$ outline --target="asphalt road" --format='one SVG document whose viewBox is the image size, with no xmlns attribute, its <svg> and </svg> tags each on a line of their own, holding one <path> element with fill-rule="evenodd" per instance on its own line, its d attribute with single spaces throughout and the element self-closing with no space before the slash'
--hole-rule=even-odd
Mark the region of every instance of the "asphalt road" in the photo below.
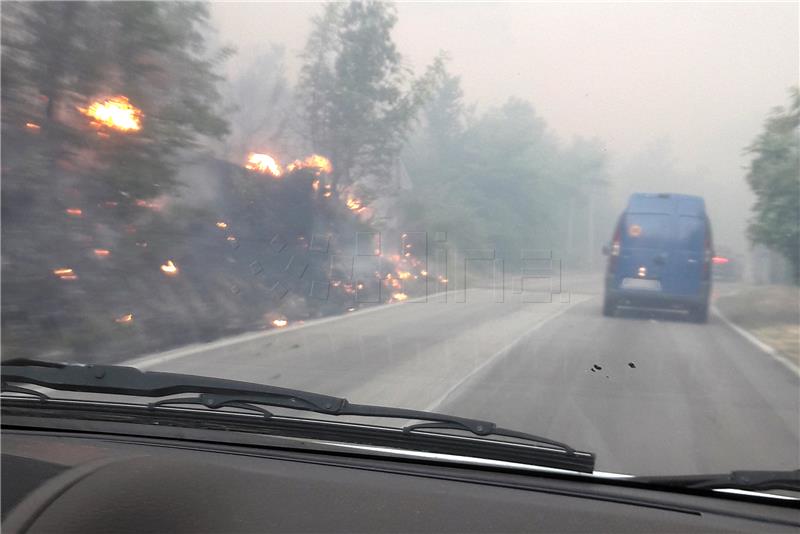
<svg viewBox="0 0 800 534">
<path fill-rule="evenodd" d="M 500 425 L 552 438 L 597 453 L 597 470 L 637 474 L 672 474 L 723 472 L 739 469 L 797 469 L 800 465 L 800 376 L 749 342 L 713 314 L 706 325 L 693 324 L 680 316 L 650 312 L 622 312 L 613 318 L 601 317 L 600 275 L 564 278 L 563 289 L 548 302 L 545 293 L 477 289 L 376 308 L 280 330 L 255 333 L 143 357 L 131 363 L 142 368 L 211 375 L 304 389 L 345 397 L 352 401 L 432 410 L 491 420 Z"/>
</svg>

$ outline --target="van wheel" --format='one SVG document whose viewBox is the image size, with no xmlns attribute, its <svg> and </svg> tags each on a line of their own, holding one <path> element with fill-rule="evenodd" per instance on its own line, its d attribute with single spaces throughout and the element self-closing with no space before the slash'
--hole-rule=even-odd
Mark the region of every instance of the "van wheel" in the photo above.
<svg viewBox="0 0 800 534">
<path fill-rule="evenodd" d="M 605 297 L 603 301 L 603 307 L 602 312 L 603 316 L 610 317 L 614 316 L 616 309 L 616 304 L 614 300 L 609 298 L 610 297 Z"/>
<path fill-rule="evenodd" d="M 690 318 L 693 322 L 702 324 L 707 323 L 708 317 L 708 302 L 697 307 L 690 309 L 689 314 Z"/>
</svg>

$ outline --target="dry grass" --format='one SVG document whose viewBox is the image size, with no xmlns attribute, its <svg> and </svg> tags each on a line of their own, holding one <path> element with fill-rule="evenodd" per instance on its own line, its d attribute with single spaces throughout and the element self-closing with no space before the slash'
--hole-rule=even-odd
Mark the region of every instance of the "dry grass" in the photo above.
<svg viewBox="0 0 800 534">
<path fill-rule="evenodd" d="M 759 286 L 750 288 L 732 295 L 720 297 L 716 302 L 717 307 L 733 322 L 749 331 L 765 342 L 800 365 L 800 288 L 792 286 Z"/>
</svg>

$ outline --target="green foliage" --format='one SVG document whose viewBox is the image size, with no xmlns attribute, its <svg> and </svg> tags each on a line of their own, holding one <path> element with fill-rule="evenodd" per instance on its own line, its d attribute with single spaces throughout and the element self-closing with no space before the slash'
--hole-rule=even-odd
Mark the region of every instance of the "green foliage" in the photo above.
<svg viewBox="0 0 800 534">
<path fill-rule="evenodd" d="M 128 311 L 133 297 L 160 293 L 156 282 L 164 278 L 158 268 L 166 259 L 182 253 L 185 242 L 169 238 L 169 215 L 151 207 L 150 202 L 176 192 L 178 160 L 197 148 L 204 137 L 218 137 L 227 133 L 227 123 L 221 116 L 217 68 L 228 52 L 206 49 L 204 38 L 209 27 L 207 6 L 197 3 L 112 2 L 42 2 L 5 4 L 2 11 L 3 312 L 11 310 L 23 319 L 21 328 L 4 328 L 4 345 L 31 351 L 49 345 L 83 350 L 73 338 L 93 346 L 120 337 L 114 315 Z M 143 112 L 140 131 L 122 132 L 92 125 L 82 111 L 93 102 L 121 94 Z M 71 267 L 78 276 L 74 281 L 58 280 L 53 269 Z M 93 249 L 111 250 L 107 257 L 94 255 Z M 81 215 L 66 214 L 65 209 L 81 209 Z"/>
<path fill-rule="evenodd" d="M 443 69 L 436 80 L 437 84 L 423 111 L 421 128 L 416 133 L 404 155 L 415 187 L 403 197 L 404 225 L 420 231 L 448 231 L 449 241 L 462 250 L 472 248 L 493 248 L 508 262 L 519 260 L 522 249 L 559 249 L 565 246 L 568 198 L 575 197 L 584 205 L 586 184 L 604 176 L 605 156 L 595 142 L 580 140 L 563 149 L 530 104 L 522 100 L 512 98 L 500 107 L 492 108 L 474 118 L 464 103 L 459 79 Z"/>
<path fill-rule="evenodd" d="M 800 92 L 795 86 L 790 93 L 791 102 L 788 109 L 781 107 L 774 109 L 765 123 L 764 130 L 746 150 L 755 156 L 750 164 L 747 180 L 757 198 L 753 208 L 754 216 L 749 225 L 748 234 L 752 242 L 762 244 L 784 255 L 792 267 L 795 283 L 800 282 Z"/>
<path fill-rule="evenodd" d="M 425 76 L 416 80 L 404 65 L 390 34 L 397 21 L 395 9 L 391 3 L 375 1 L 355 1 L 347 4 L 327 4 L 322 14 L 313 20 L 313 28 L 305 48 L 298 92 L 308 136 L 313 150 L 331 159 L 335 170 L 334 183 L 347 186 L 366 176 L 387 176 L 402 147 L 417 111 L 423 102 L 433 77 L 434 65 Z"/>
<path fill-rule="evenodd" d="M 253 58 L 228 85 L 226 97 L 229 102 L 231 125 L 231 134 L 226 138 L 225 153 L 231 161 L 244 161 L 244 157 L 251 151 L 258 152 L 266 151 L 285 161 L 289 156 L 301 152 L 294 147 L 300 143 L 295 139 L 299 132 L 293 131 L 294 120 L 292 103 L 293 99 L 292 90 L 286 77 L 284 63 L 285 51 L 282 47 L 272 46 L 256 53 Z"/>
</svg>

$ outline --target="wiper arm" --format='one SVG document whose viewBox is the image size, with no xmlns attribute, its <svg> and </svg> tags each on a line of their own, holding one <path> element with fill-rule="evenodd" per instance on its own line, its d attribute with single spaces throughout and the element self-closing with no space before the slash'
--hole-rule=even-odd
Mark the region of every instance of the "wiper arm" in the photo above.
<svg viewBox="0 0 800 534">
<path fill-rule="evenodd" d="M 356 416 L 428 421 L 407 426 L 402 431 L 407 434 L 426 429 L 443 429 L 468 431 L 478 436 L 502 436 L 546 445 L 560 450 L 578 464 L 581 471 L 591 472 L 594 467 L 594 454 L 578 451 L 566 444 L 543 437 L 501 428 L 490 422 L 419 410 L 350 403 L 347 399 L 299 390 L 226 379 L 156 371 L 143 371 L 133 367 L 95 364 L 66 364 L 33 360 L 10 360 L 2 364 L 2 388 L 7 391 L 20 388 L 14 384 L 36 385 L 58 390 L 158 398 L 184 393 L 197 394 L 189 398 L 164 399 L 149 404 L 153 408 L 167 404 L 201 404 L 207 408 L 216 409 L 228 406 L 257 410 L 269 418 L 273 414 L 255 405 L 279 407 L 313 412 L 336 416 Z"/>
<path fill-rule="evenodd" d="M 734 471 L 727 474 L 717 474 L 703 475 L 634 477 L 627 480 L 630 481 L 663 486 L 690 489 L 738 489 L 751 491 L 786 490 L 800 492 L 800 469 L 796 470 L 776 471 L 757 470 L 753 471 Z"/>
</svg>

